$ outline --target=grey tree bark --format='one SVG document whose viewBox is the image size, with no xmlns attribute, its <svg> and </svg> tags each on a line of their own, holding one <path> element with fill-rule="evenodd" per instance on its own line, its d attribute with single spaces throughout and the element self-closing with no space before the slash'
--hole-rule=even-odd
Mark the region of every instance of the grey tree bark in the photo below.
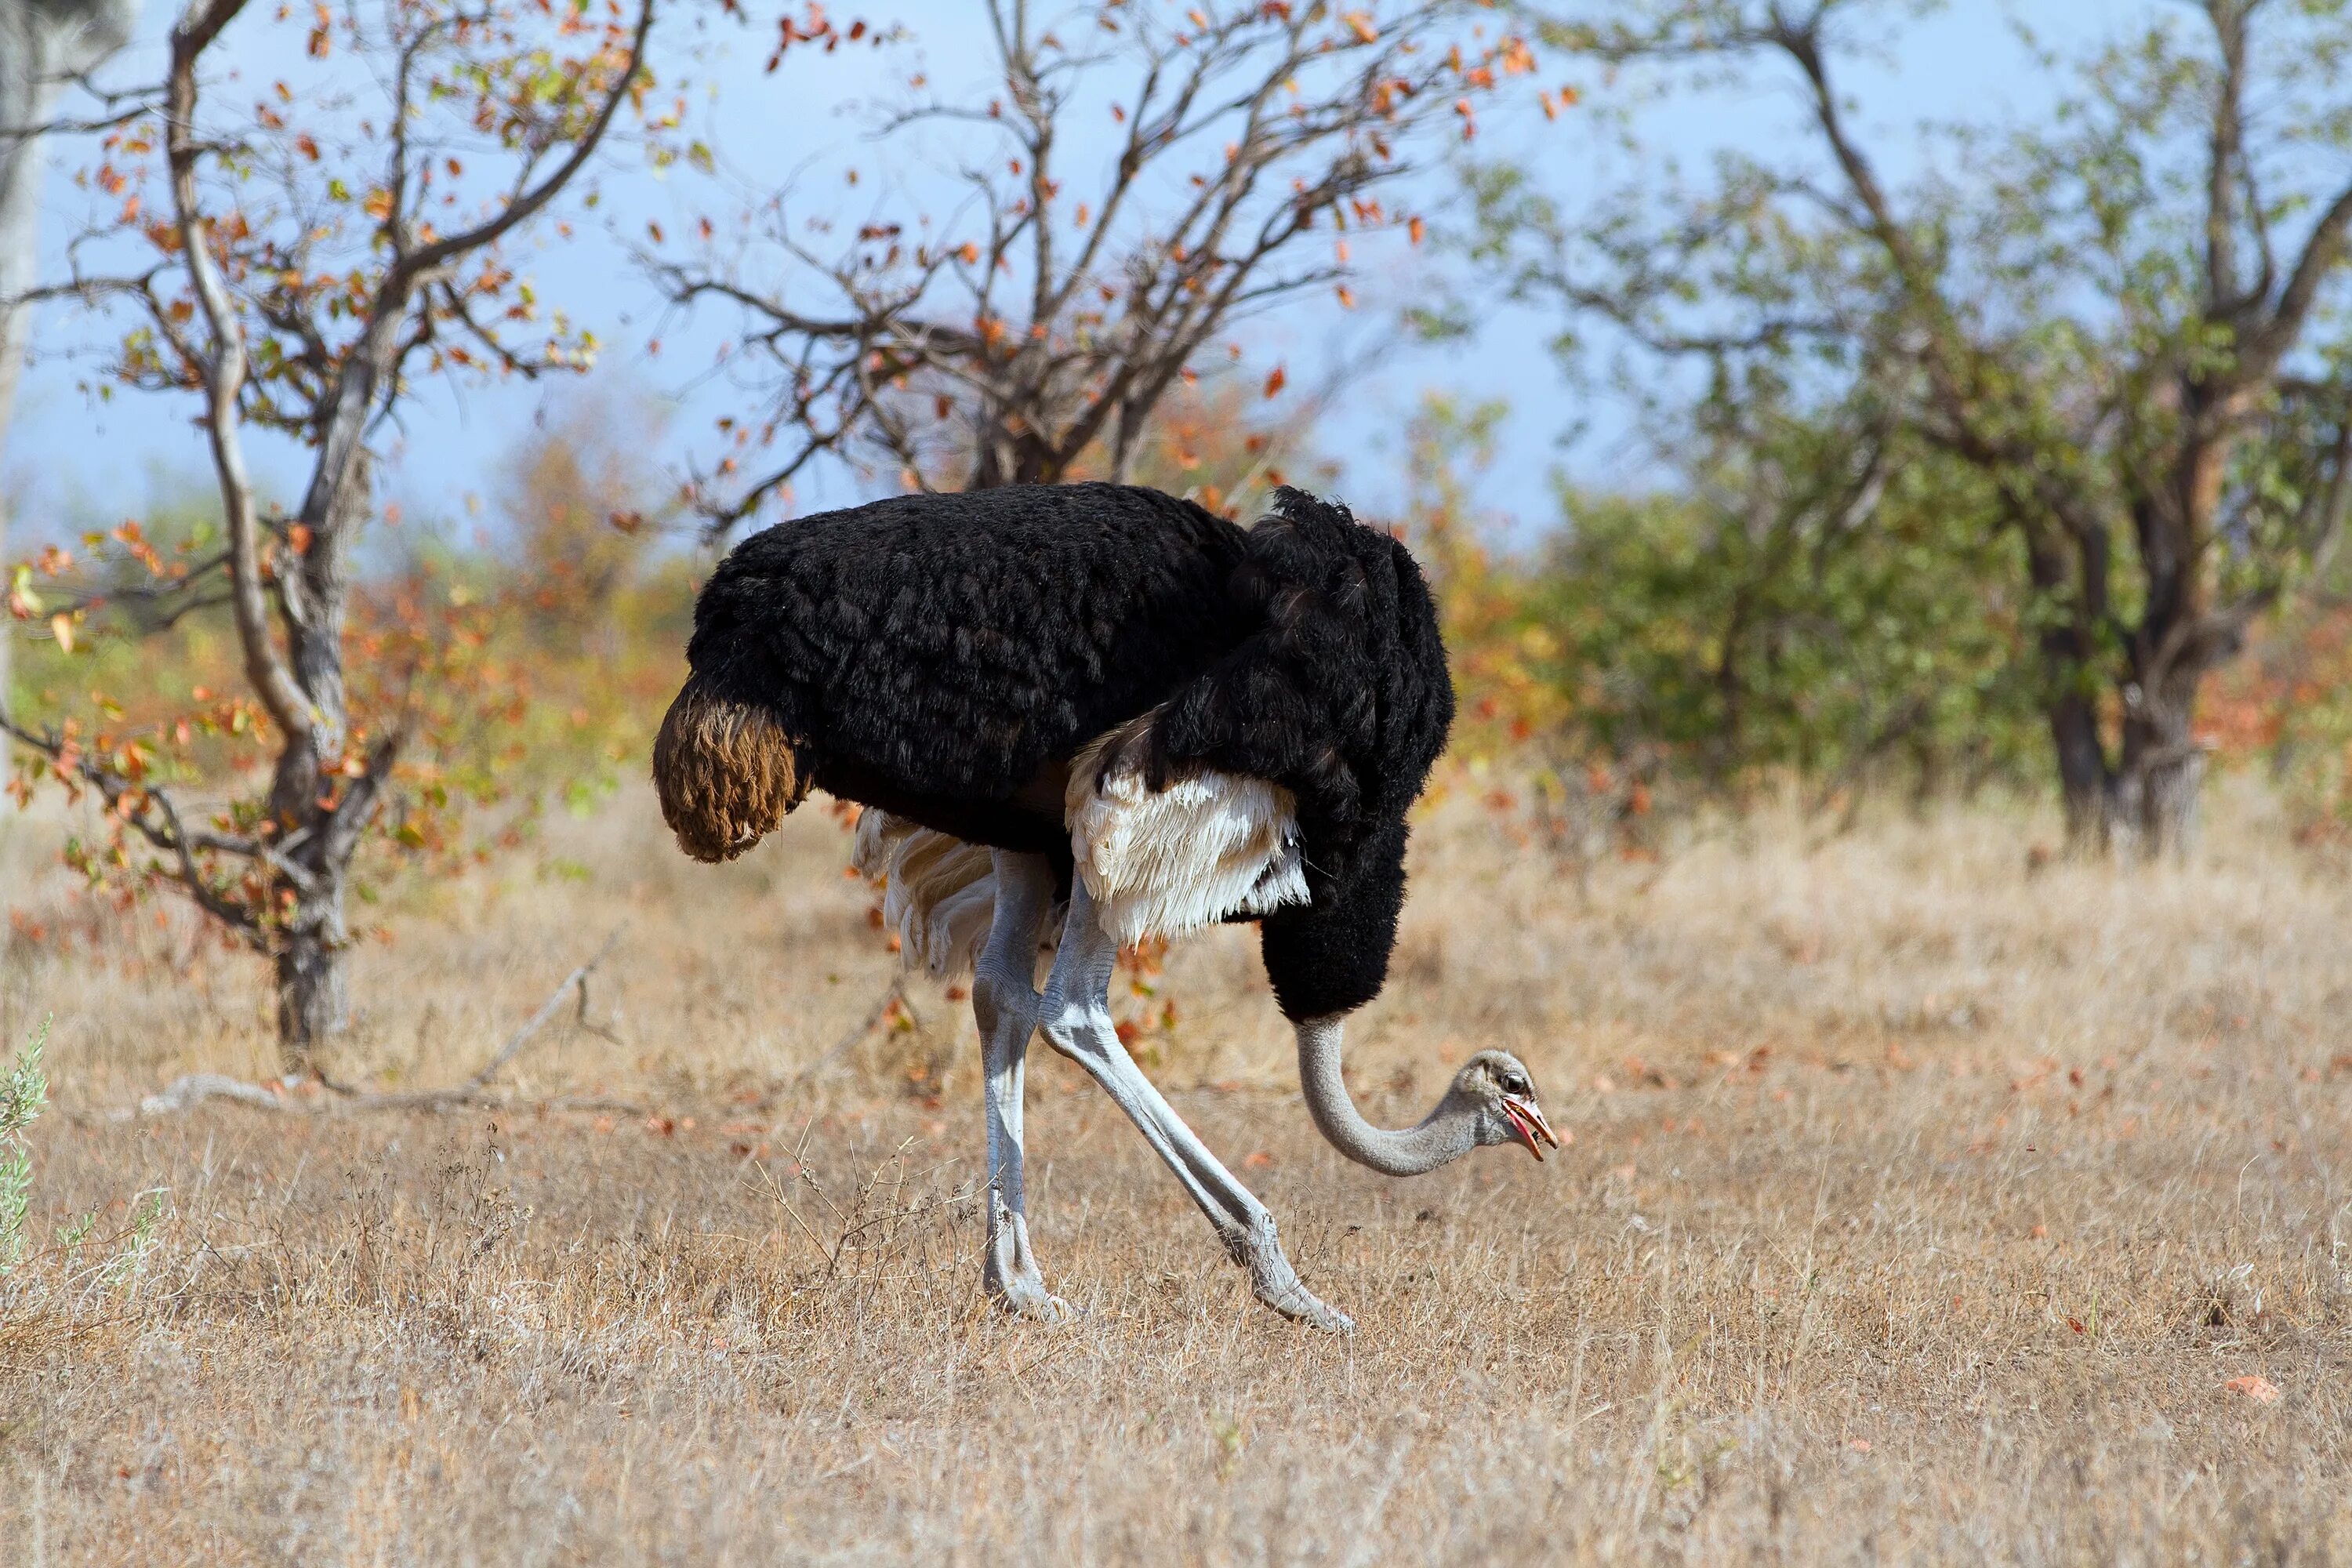
<svg viewBox="0 0 2352 1568">
<path fill-rule="evenodd" d="M 128 43 L 136 23 L 139 0 L 0 0 L 0 457 L 4 458 L 25 348 L 30 309 L 18 302 L 34 284 L 41 168 L 41 137 L 37 133 L 60 84 Z M 9 621 L 0 617 L 0 700 L 8 689 L 13 634 Z M 4 563 L 12 497 L 0 486 L 0 562 Z M 7 773 L 9 737 L 0 732 L 0 778 Z"/>
</svg>

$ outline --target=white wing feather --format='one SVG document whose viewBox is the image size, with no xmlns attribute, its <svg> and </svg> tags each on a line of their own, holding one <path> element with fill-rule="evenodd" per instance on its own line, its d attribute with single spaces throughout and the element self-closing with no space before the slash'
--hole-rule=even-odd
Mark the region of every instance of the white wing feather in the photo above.
<svg viewBox="0 0 2352 1568">
<path fill-rule="evenodd" d="M 1113 735 L 1091 744 L 1074 763 L 1065 808 L 1077 869 L 1097 903 L 1103 930 L 1124 946 L 1149 936 L 1175 937 L 1213 924 L 1233 913 L 1261 914 L 1307 900 L 1293 795 L 1262 779 L 1203 770 L 1151 792 L 1139 768 L 1124 763 L 1135 749 L 1124 745 L 1105 770 L 1103 754 Z"/>
</svg>

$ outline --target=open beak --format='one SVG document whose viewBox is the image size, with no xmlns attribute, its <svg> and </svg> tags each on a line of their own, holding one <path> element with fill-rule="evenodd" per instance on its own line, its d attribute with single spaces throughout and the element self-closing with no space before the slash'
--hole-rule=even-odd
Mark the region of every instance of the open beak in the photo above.
<svg viewBox="0 0 2352 1568">
<path fill-rule="evenodd" d="M 1503 1109 L 1519 1140 L 1539 1163 L 1544 1159 L 1543 1146 L 1547 1144 L 1555 1149 L 1560 1147 L 1561 1142 L 1549 1126 L 1541 1110 L 1533 1101 L 1506 1097 L 1502 1101 Z"/>
</svg>

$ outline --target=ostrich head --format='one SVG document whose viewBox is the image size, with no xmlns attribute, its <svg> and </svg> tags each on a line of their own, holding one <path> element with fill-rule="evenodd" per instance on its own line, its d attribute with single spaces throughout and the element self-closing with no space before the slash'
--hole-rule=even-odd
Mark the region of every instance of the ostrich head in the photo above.
<svg viewBox="0 0 2352 1568">
<path fill-rule="evenodd" d="M 1540 1162 L 1545 1145 L 1557 1148 L 1561 1144 L 1539 1107 L 1530 1076 L 1517 1058 L 1499 1050 L 1480 1051 L 1456 1073 L 1439 1104 L 1414 1128 L 1393 1131 L 1375 1127 L 1360 1113 L 1347 1089 L 1341 1069 L 1342 1018 L 1330 1016 L 1297 1021 L 1302 1088 L 1310 1115 L 1328 1141 L 1350 1159 L 1393 1176 L 1423 1173 L 1463 1157 L 1477 1147 L 1518 1142 Z"/>
<path fill-rule="evenodd" d="M 1477 1052 L 1455 1075 L 1435 1115 L 1465 1120 L 1473 1128 L 1477 1147 L 1520 1143 L 1539 1162 L 1544 1159 L 1544 1147 L 1559 1148 L 1559 1142 L 1539 1108 L 1529 1071 L 1514 1055 L 1498 1049 Z"/>
</svg>

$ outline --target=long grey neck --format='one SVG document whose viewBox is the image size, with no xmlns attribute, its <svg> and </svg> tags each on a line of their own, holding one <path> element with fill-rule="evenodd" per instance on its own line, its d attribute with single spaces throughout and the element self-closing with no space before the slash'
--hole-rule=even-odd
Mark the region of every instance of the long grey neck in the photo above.
<svg viewBox="0 0 2352 1568">
<path fill-rule="evenodd" d="M 1449 1093 L 1425 1120 L 1410 1130 L 1393 1131 L 1374 1127 L 1357 1110 L 1342 1075 L 1342 1018 L 1335 1016 L 1301 1021 L 1296 1026 L 1303 1094 L 1315 1124 L 1331 1144 L 1349 1158 L 1387 1174 L 1403 1176 L 1423 1173 L 1465 1156 L 1475 1145 L 1475 1112 Z"/>
</svg>

